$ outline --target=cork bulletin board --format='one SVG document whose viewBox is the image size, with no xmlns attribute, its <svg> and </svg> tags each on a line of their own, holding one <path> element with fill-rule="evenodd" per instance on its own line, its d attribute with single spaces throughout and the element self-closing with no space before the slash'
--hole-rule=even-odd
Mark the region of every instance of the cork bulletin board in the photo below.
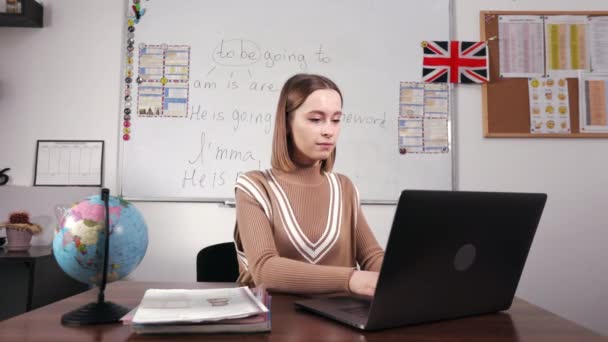
<svg viewBox="0 0 608 342">
<path fill-rule="evenodd" d="M 575 15 L 608 16 L 608 11 L 480 11 L 481 41 L 488 41 L 490 68 L 490 82 L 482 86 L 483 127 L 484 137 L 495 138 L 608 138 L 608 133 L 581 133 L 579 121 L 579 83 L 577 78 L 567 78 L 568 84 L 571 133 L 530 133 L 530 114 L 527 78 L 501 78 L 499 74 L 499 41 L 498 16 L 503 15 Z"/>
</svg>

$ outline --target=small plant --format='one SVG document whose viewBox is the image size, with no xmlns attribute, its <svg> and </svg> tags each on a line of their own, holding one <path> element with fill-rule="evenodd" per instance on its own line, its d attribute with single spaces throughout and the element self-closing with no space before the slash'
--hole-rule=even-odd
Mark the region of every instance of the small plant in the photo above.
<svg viewBox="0 0 608 342">
<path fill-rule="evenodd" d="M 21 211 L 23 212 L 14 212 L 10 214 L 9 219 L 9 223 L 30 223 L 29 218 L 29 213 L 25 212 Z"/>
<path fill-rule="evenodd" d="M 32 235 L 42 232 L 42 229 L 40 225 L 30 222 L 30 217 L 28 212 L 24 211 L 16 211 L 9 214 L 9 222 L 1 223 L 0 227 L 6 227 L 7 240 L 8 242 L 6 246 L 9 251 L 24 251 L 30 249 Z"/>
<path fill-rule="evenodd" d="M 16 211 L 9 214 L 9 222 L 3 224 L 8 228 L 13 229 L 21 231 L 28 231 L 32 234 L 37 234 L 41 232 L 42 228 L 37 224 L 31 223 L 29 213 L 25 211 Z"/>
</svg>

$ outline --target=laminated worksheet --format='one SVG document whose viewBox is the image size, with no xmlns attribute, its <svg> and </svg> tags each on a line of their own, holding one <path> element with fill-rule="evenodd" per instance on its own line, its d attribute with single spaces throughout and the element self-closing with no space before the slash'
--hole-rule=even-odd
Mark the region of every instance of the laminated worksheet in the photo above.
<svg viewBox="0 0 608 342">
<path fill-rule="evenodd" d="M 449 89 L 447 83 L 400 82 L 400 110 L 398 122 L 399 126 L 398 133 L 399 149 L 401 154 L 412 153 L 447 153 L 449 149 L 448 119 L 449 107 Z"/>
</svg>

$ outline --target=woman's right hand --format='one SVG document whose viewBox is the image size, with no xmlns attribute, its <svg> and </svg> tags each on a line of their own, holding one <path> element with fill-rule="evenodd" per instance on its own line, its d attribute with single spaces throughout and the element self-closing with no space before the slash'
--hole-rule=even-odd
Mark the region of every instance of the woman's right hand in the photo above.
<svg viewBox="0 0 608 342">
<path fill-rule="evenodd" d="M 349 283 L 349 290 L 354 294 L 372 297 L 375 292 L 379 274 L 378 272 L 367 271 L 363 271 L 355 270 L 352 274 Z"/>
</svg>

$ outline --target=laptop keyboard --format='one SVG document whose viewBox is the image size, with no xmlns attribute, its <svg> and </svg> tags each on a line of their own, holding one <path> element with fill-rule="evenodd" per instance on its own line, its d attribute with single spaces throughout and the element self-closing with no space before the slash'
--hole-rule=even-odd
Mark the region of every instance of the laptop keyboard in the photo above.
<svg viewBox="0 0 608 342">
<path fill-rule="evenodd" d="M 342 308 L 339 310 L 362 318 L 363 318 L 367 317 L 369 312 L 369 306 L 358 306 L 354 307 Z"/>
<path fill-rule="evenodd" d="M 342 312 L 344 312 L 360 318 L 367 318 L 371 304 L 371 300 L 342 296 L 337 297 L 326 298 L 326 301 L 333 307 Z"/>
</svg>

